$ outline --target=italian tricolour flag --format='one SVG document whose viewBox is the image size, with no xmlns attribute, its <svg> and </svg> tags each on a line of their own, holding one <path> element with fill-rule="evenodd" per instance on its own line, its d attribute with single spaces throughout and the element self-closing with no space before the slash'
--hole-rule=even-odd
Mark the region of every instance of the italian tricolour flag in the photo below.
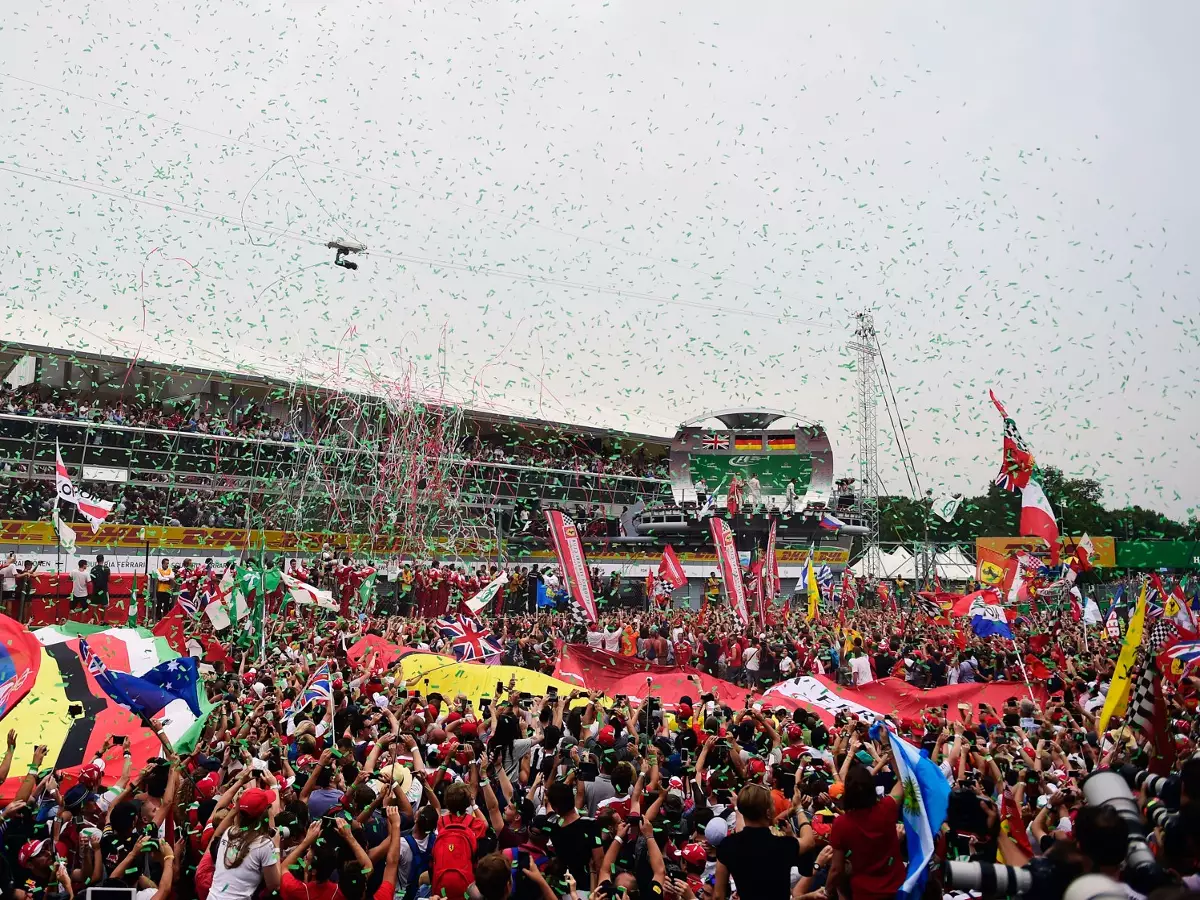
<svg viewBox="0 0 1200 900">
<path fill-rule="evenodd" d="M 1046 541 L 1049 546 L 1052 565 L 1059 563 L 1059 531 L 1054 513 L 1039 481 L 1032 477 L 1022 489 L 1022 504 L 1020 520 L 1020 534 L 1024 536 L 1040 537 Z"/>
</svg>

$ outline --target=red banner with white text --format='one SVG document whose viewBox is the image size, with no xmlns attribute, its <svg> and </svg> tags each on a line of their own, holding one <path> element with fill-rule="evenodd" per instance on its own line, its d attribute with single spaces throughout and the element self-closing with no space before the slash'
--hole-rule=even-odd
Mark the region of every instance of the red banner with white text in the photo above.
<svg viewBox="0 0 1200 900">
<path fill-rule="evenodd" d="M 561 568 L 571 596 L 581 608 L 590 623 L 596 623 L 598 619 L 596 604 L 592 591 L 587 565 L 577 527 L 571 518 L 560 511 L 554 510 L 545 510 L 550 534 L 559 564 Z"/>
<path fill-rule="evenodd" d="M 729 526 L 723 519 L 712 517 L 709 521 L 718 561 L 727 597 L 735 613 L 742 625 L 748 624 L 749 620 L 745 590 L 739 559 L 732 531 Z"/>
</svg>

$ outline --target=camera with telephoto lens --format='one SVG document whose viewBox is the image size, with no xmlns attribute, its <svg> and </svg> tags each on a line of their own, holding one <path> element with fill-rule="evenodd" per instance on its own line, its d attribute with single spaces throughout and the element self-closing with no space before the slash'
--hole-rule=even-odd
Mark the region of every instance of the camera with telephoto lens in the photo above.
<svg viewBox="0 0 1200 900">
<path fill-rule="evenodd" d="M 1181 778 L 1178 772 L 1167 776 L 1151 774 L 1148 770 L 1137 770 L 1134 766 L 1127 764 L 1118 770 L 1132 791 L 1144 790 L 1147 797 L 1157 799 L 1170 808 L 1177 808 L 1180 801 Z"/>
<path fill-rule="evenodd" d="M 1071 879 L 1072 873 L 1048 857 L 1038 857 L 1022 868 L 979 862 L 947 862 L 944 869 L 946 886 L 956 890 L 981 892 L 985 896 L 1023 896 L 1038 900 L 1057 898 L 1084 900 L 1109 896 L 1104 883 L 1112 881 L 1099 875 L 1090 875 Z M 1114 770 L 1094 771 L 1082 784 L 1083 797 L 1088 806 L 1111 808 L 1124 823 L 1128 837 L 1123 867 L 1123 881 L 1136 891 L 1144 895 L 1171 881 L 1170 876 L 1158 863 L 1147 842 L 1147 828 L 1131 790 L 1123 776 Z M 1118 885 L 1118 896 L 1127 896 Z"/>
</svg>

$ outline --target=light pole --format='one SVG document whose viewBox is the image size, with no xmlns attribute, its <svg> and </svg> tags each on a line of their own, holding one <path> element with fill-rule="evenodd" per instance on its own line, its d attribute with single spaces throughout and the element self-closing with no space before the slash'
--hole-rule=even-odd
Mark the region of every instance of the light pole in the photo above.
<svg viewBox="0 0 1200 900">
<path fill-rule="evenodd" d="M 924 535 L 922 555 L 923 567 L 922 578 L 923 590 L 932 590 L 933 577 L 935 573 L 935 559 L 933 550 L 930 545 L 930 518 L 932 507 L 934 501 L 932 489 L 927 489 L 922 500 L 924 523 Z"/>
</svg>

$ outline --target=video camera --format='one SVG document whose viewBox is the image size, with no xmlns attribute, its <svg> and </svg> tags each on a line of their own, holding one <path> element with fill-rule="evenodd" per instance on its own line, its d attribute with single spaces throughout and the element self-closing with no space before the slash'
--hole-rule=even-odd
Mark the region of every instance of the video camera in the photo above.
<svg viewBox="0 0 1200 900">
<path fill-rule="evenodd" d="M 946 885 L 957 890 L 981 892 L 985 896 L 1024 896 L 1036 900 L 1059 898 L 1066 900 L 1097 900 L 1111 896 L 1127 896 L 1121 887 L 1102 875 L 1088 875 L 1074 878 L 1072 872 L 1050 858 L 1040 856 L 1022 868 L 979 862 L 947 862 L 944 871 Z M 1111 808 L 1125 825 L 1128 836 L 1123 868 L 1125 882 L 1134 890 L 1144 895 L 1172 880 L 1158 862 L 1147 843 L 1147 827 L 1129 785 L 1119 771 L 1095 771 L 1082 782 L 1082 793 L 1087 806 Z"/>
</svg>

